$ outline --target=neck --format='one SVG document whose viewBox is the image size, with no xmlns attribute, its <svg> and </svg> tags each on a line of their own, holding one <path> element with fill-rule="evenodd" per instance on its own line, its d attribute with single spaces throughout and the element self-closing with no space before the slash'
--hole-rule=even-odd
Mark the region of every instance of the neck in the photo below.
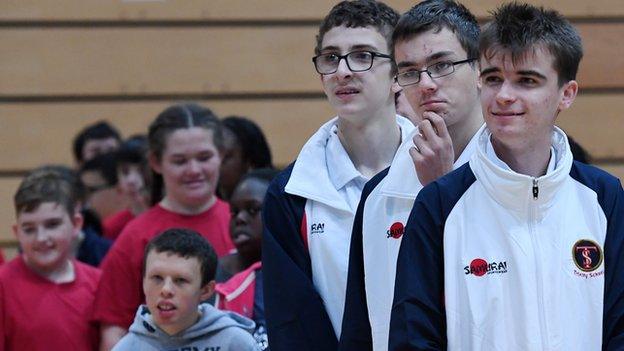
<svg viewBox="0 0 624 351">
<path fill-rule="evenodd" d="M 67 259 L 61 266 L 53 269 L 47 270 L 41 270 L 36 267 L 30 263 L 24 255 L 24 261 L 28 267 L 38 275 L 56 284 L 67 283 L 71 282 L 75 280 L 75 273 L 74 266 L 71 260 Z"/>
<path fill-rule="evenodd" d="M 459 122 L 449 127 L 449 134 L 453 143 L 455 162 L 463 152 L 470 141 L 484 122 L 483 121 L 482 110 L 479 101 L 476 101 L 473 108 L 465 118 L 461 118 Z"/>
<path fill-rule="evenodd" d="M 249 256 L 239 253 L 239 258 L 242 264 L 242 269 L 240 270 L 244 270 L 248 268 L 255 263 L 261 260 L 261 255 L 251 255 Z"/>
<path fill-rule="evenodd" d="M 345 118 L 339 118 L 338 123 L 338 136 L 349 157 L 358 171 L 366 178 L 370 178 L 385 168 L 389 166 L 401 141 L 401 133 L 397 124 L 393 108 L 382 115 L 375 118 L 363 119 L 354 122 Z"/>
<path fill-rule="evenodd" d="M 131 202 L 129 208 L 129 209 L 134 216 L 137 216 L 146 210 L 148 207 L 147 203 L 141 199 L 142 200 L 136 200 Z"/>
<path fill-rule="evenodd" d="M 537 145 L 529 145 L 525 148 L 519 149 L 510 148 L 492 137 L 492 145 L 496 155 L 510 167 L 515 172 L 533 177 L 539 177 L 546 174 L 551 155 L 550 148 L 550 139 L 546 142 L 542 142 Z"/>
<path fill-rule="evenodd" d="M 212 207 L 216 202 L 216 196 L 213 194 L 210 199 L 206 202 L 200 205 L 190 205 L 179 202 L 169 196 L 165 196 L 162 201 L 161 199 L 160 205 L 164 208 L 168 210 L 179 214 L 188 215 L 195 215 L 206 211 Z"/>
</svg>

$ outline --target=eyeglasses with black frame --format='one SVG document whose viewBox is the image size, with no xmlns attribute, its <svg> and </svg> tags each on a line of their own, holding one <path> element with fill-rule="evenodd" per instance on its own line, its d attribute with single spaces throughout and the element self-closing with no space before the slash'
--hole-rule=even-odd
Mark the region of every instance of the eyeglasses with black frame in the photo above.
<svg viewBox="0 0 624 351">
<path fill-rule="evenodd" d="M 399 85 L 403 87 L 416 84 L 420 82 L 421 74 L 426 72 L 431 78 L 438 78 L 450 75 L 450 74 L 454 73 L 456 65 L 467 63 L 474 61 L 477 58 L 468 58 L 468 59 L 452 62 L 454 61 L 441 61 L 428 66 L 423 70 L 410 70 L 396 75 L 396 80 Z"/>
<path fill-rule="evenodd" d="M 353 72 L 361 72 L 370 70 L 376 57 L 391 59 L 393 57 L 389 55 L 371 51 L 354 51 L 343 55 L 339 55 L 335 53 L 320 54 L 312 58 L 316 71 L 322 75 L 334 74 L 338 69 L 341 60 L 345 59 L 349 70 Z"/>
</svg>

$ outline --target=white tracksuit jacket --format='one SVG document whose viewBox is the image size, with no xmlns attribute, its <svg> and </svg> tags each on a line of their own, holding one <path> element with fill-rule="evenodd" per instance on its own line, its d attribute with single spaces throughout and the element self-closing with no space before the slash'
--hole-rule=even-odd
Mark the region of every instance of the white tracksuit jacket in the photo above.
<svg viewBox="0 0 624 351">
<path fill-rule="evenodd" d="M 362 350 L 372 343 L 374 351 L 385 351 L 388 347 L 388 336 L 396 270 L 396 263 L 404 228 L 418 192 L 423 188 L 418 178 L 409 150 L 414 144 L 412 138 L 419 131 L 415 129 L 399 148 L 390 168 L 371 179 L 365 187 L 359 207 L 355 220 L 350 254 L 349 273 L 343 331 L 340 342 L 340 350 Z M 452 166 L 456 169 L 468 162 L 476 149 L 478 133 L 486 127 L 482 126 L 469 142 Z M 367 313 L 369 318 L 360 318 Z"/>
<path fill-rule="evenodd" d="M 565 134 L 556 127 L 552 138 L 555 160 L 554 169 L 538 179 L 516 173 L 505 167 L 487 149 L 491 133 L 486 129 L 481 133 L 477 152 L 467 165 L 424 188 L 417 197 L 407 225 L 399 255 L 390 333 L 390 350 L 477 350 L 481 351 L 582 350 L 624 350 L 624 192 L 619 180 L 598 169 L 573 161 Z"/>
</svg>

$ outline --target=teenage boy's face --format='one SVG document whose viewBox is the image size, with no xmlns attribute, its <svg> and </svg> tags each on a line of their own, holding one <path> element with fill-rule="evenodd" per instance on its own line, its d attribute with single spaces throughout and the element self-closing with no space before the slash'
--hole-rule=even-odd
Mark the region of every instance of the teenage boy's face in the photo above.
<svg viewBox="0 0 624 351">
<path fill-rule="evenodd" d="M 230 222 L 230 235 L 239 253 L 250 258 L 259 258 L 261 251 L 261 242 L 263 225 L 261 215 L 262 204 L 268 187 L 268 183 L 255 179 L 247 179 L 238 185 L 235 189 L 230 200 L 230 207 L 232 215 Z"/>
<path fill-rule="evenodd" d="M 474 66 L 468 63 L 454 66 L 455 71 L 449 75 L 432 79 L 427 73 L 420 73 L 420 81 L 416 84 L 403 87 L 403 91 L 412 107 L 417 114 L 422 116 L 424 112 L 431 111 L 441 116 L 445 121 L 447 126 L 451 126 L 467 117 L 479 104 L 478 71 Z M 446 61 L 454 62 L 468 59 L 466 51 L 462 47 L 456 35 L 450 30 L 444 27 L 438 32 L 433 29 L 416 35 L 410 39 L 396 43 L 394 52 L 399 73 L 425 69 L 431 65 Z"/>
<path fill-rule="evenodd" d="M 329 102 L 336 111 L 338 115 L 344 118 L 351 118 L 355 121 L 363 116 L 374 116 L 383 108 L 393 103 L 394 97 L 392 90 L 393 80 L 391 76 L 392 63 L 390 59 L 376 57 L 370 70 L 361 72 L 352 72 L 348 67 L 345 59 L 341 60 L 335 73 L 321 76 L 324 91 L 328 98 Z M 321 47 L 321 54 L 333 53 L 343 55 L 356 51 L 370 51 L 389 55 L 387 40 L 372 26 L 352 28 L 344 26 L 339 26 L 331 29 L 324 35 Z"/>
<path fill-rule="evenodd" d="M 558 75 L 553 66 L 554 58 L 549 51 L 541 47 L 536 47 L 529 50 L 518 60 L 514 64 L 510 52 L 500 50 L 489 60 L 482 56 L 481 61 L 482 72 L 481 77 L 481 95 L 482 107 L 486 123 L 493 135 L 494 140 L 504 145 L 511 150 L 526 150 L 532 148 L 549 147 L 554 123 L 558 113 L 571 105 L 576 95 L 578 86 L 575 81 L 568 81 L 560 87 L 558 83 Z"/>
<path fill-rule="evenodd" d="M 23 256 L 27 265 L 37 272 L 45 274 L 51 273 L 63 267 L 71 255 L 72 244 L 77 237 L 82 224 L 82 217 L 78 214 L 71 217 L 62 205 L 52 202 L 43 202 L 33 212 L 20 212 L 17 217 L 17 222 L 13 227 L 16 236 L 23 251 Z"/>
<path fill-rule="evenodd" d="M 147 306 L 156 325 L 168 334 L 173 335 L 193 325 L 199 319 L 198 304 L 202 301 L 208 299 L 214 290 L 214 280 L 202 287 L 200 261 L 195 257 L 186 258 L 167 252 L 157 252 L 153 250 L 148 253 L 146 261 L 145 274 L 143 278 L 143 288 Z"/>
</svg>

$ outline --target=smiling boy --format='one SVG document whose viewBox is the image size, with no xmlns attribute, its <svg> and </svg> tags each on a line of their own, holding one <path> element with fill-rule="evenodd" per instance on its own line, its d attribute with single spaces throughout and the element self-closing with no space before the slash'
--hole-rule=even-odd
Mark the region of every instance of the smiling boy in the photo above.
<svg viewBox="0 0 624 351">
<path fill-rule="evenodd" d="M 390 350 L 621 350 L 624 346 L 624 265 L 621 258 L 624 245 L 624 191 L 618 179 L 598 169 L 573 161 L 566 134 L 554 124 L 560 112 L 570 107 L 577 94 L 578 84 L 575 79 L 582 53 L 581 39 L 574 27 L 557 12 L 524 4 L 510 3 L 493 12 L 493 20 L 483 29 L 480 40 L 481 102 L 487 127 L 478 136 L 478 149 L 468 164 L 420 191 L 412 210 L 399 254 L 390 333 Z"/>
<path fill-rule="evenodd" d="M 313 62 L 326 95 L 337 116 L 322 126 L 305 144 L 296 161 L 276 178 L 268 190 L 263 211 L 264 232 L 263 237 L 263 260 L 266 319 L 270 346 L 273 351 L 286 350 L 335 350 L 340 333 L 344 306 L 348 266 L 349 246 L 354 216 L 364 184 L 374 175 L 389 166 L 399 145 L 415 126 L 408 120 L 395 114 L 393 78 L 395 72 L 389 44 L 392 31 L 399 15 L 383 3 L 367 0 L 339 2 L 326 16 L 319 29 Z"/>
<path fill-rule="evenodd" d="M 175 228 L 167 230 L 150 241 L 145 250 L 143 276 L 143 288 L 146 304 L 139 307 L 129 331 L 112 350 L 118 351 L 129 350 L 151 351 L 164 350 L 188 350 L 253 351 L 257 350 L 255 341 L 250 333 L 255 326 L 252 321 L 233 313 L 221 312 L 210 305 L 200 303 L 206 300 L 213 294 L 215 285 L 214 277 L 217 263 L 216 253 L 207 241 L 193 230 Z"/>
<path fill-rule="evenodd" d="M 101 271 L 72 259 L 72 250 L 82 224 L 82 217 L 76 210 L 76 201 L 71 184 L 55 171 L 35 171 L 23 180 L 14 197 L 17 222 L 13 229 L 23 253 L 0 268 L 0 350 L 93 350 L 98 344 L 98 326 L 89 322 Z"/>
</svg>

